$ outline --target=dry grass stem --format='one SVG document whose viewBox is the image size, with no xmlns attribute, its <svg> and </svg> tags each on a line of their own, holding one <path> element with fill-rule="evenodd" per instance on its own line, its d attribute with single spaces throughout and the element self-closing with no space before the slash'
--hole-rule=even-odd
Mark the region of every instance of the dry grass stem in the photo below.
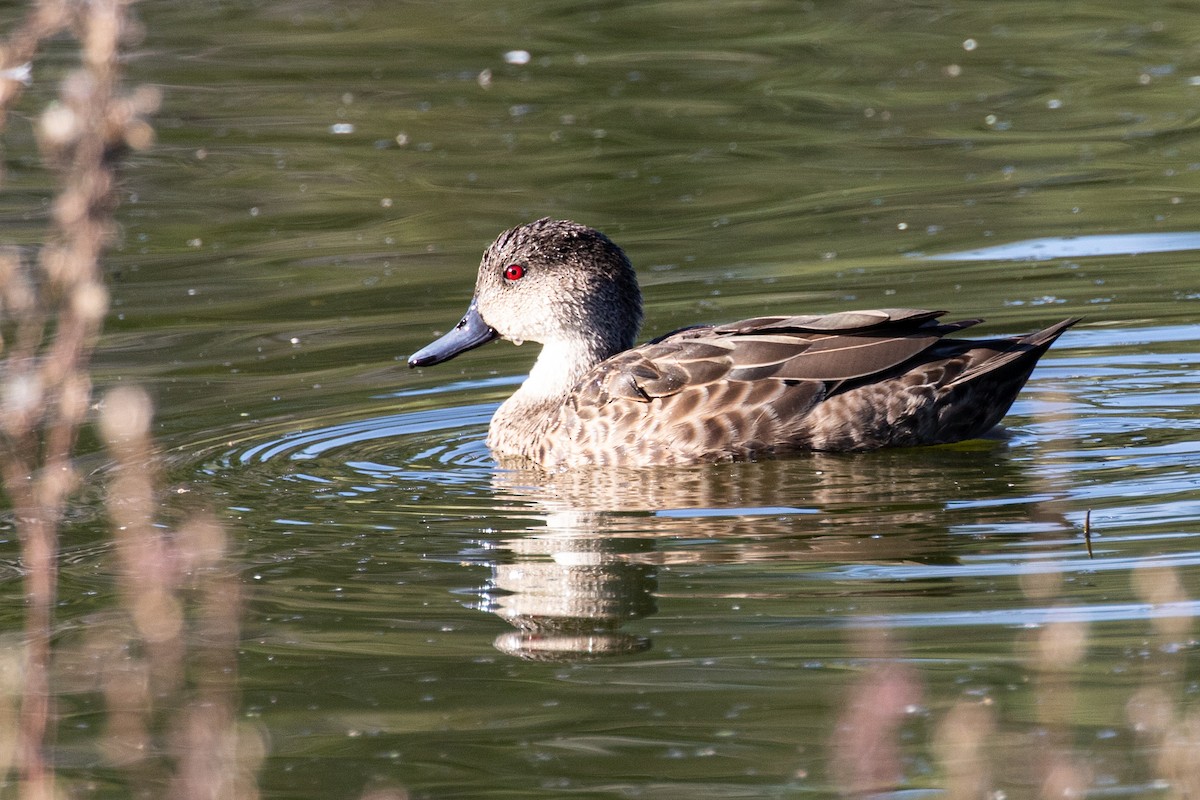
<svg viewBox="0 0 1200 800">
<path fill-rule="evenodd" d="M 52 223 L 33 265 L 10 248 L 0 253 L 0 338 L 4 347 L 0 373 L 0 472 L 21 542 L 26 589 L 25 663 L 15 759 L 21 774 L 21 796 L 37 800 L 54 797 L 53 773 L 45 756 L 53 725 L 49 679 L 52 616 L 57 588 L 58 531 L 67 499 L 77 484 L 72 449 L 88 411 L 91 386 L 87 370 L 108 304 L 99 261 L 113 229 L 115 155 L 132 140 L 144 140 L 144 123 L 134 124 L 129 102 L 118 96 L 118 51 L 129 29 L 128 3 L 117 0 L 37 0 L 16 30 L 0 46 L 0 129 L 6 121 L 8 110 L 26 87 L 28 68 L 46 39 L 66 33 L 77 38 L 81 49 L 80 66 L 65 77 L 58 98 L 39 120 L 38 141 L 46 162 L 58 176 L 58 193 L 52 209 Z"/>
</svg>

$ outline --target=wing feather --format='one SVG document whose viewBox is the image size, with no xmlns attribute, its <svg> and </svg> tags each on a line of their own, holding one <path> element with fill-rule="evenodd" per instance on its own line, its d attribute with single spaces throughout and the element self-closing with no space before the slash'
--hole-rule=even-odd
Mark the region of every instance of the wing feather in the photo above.
<svg viewBox="0 0 1200 800">
<path fill-rule="evenodd" d="M 946 335 L 978 323 L 978 319 L 944 323 L 937 320 L 945 312 L 914 309 L 883 309 L 818 316 L 760 317 L 723 326 L 697 326 L 673 332 L 602 362 L 582 379 L 563 414 L 589 418 L 580 433 L 590 440 L 609 442 L 614 449 L 666 452 L 679 461 L 734 457 L 740 454 L 821 446 L 842 427 L 841 416 L 864 411 L 857 394 L 848 402 L 842 393 L 881 382 L 901 400 L 906 392 L 929 392 L 929 385 L 952 385 L 1020 358 L 1031 350 L 1041 353 L 1066 324 L 1022 340 L 965 341 L 941 339 Z"/>
</svg>

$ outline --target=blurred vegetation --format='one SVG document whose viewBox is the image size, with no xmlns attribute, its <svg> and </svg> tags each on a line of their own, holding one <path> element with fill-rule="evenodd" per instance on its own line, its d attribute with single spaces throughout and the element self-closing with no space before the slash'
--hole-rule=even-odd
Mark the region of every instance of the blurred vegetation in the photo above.
<svg viewBox="0 0 1200 800">
<path fill-rule="evenodd" d="M 0 47 L 0 122 L 31 79 L 32 67 L 47 40 L 68 36 L 78 44 L 79 64 L 64 75 L 57 98 L 42 111 L 36 127 L 37 143 L 56 186 L 47 230 L 36 249 L 0 249 L 0 328 L 3 346 L 0 363 L 0 461 L 4 490 L 20 540 L 26 603 L 23 641 L 5 658 L 0 706 L 0 779 L 12 773 L 23 800 L 50 800 L 61 795 L 55 784 L 56 699 L 68 688 L 51 676 L 74 675 L 105 699 L 108 719 L 101 747 L 110 764 L 121 770 L 134 797 L 239 798 L 255 796 L 256 738 L 236 730 L 236 649 L 240 603 L 236 577 L 223 566 L 224 532 L 214 520 L 197 519 L 172 532 L 156 524 L 155 455 L 149 437 L 152 412 L 148 395 L 135 388 L 120 388 L 107 394 L 99 423 L 112 457 L 107 505 L 115 548 L 120 607 L 93 621 L 83 646 L 65 653 L 54 645 L 60 525 L 80 481 L 73 449 L 93 407 L 89 366 L 109 306 L 100 263 L 115 231 L 117 169 L 125 152 L 149 147 L 155 137 L 145 117 L 159 106 L 156 89 L 121 90 L 121 50 L 140 30 L 124 0 L 37 0 Z"/>
</svg>

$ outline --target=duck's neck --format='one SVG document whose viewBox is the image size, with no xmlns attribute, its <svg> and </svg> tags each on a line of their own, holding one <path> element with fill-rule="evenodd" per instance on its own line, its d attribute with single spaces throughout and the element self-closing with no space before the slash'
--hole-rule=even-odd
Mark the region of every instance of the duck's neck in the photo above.
<svg viewBox="0 0 1200 800">
<path fill-rule="evenodd" d="M 519 455 L 539 460 L 536 451 L 542 444 L 542 434 L 548 426 L 557 425 L 559 409 L 586 374 L 601 362 L 631 346 L 632 342 L 614 338 L 606 341 L 598 339 L 557 339 L 546 342 L 528 376 L 516 392 L 503 403 L 492 417 L 487 442 L 495 453 Z"/>
<path fill-rule="evenodd" d="M 527 378 L 505 405 L 517 401 L 514 405 L 525 407 L 534 407 L 561 402 L 587 372 L 612 354 L 609 349 L 581 340 L 554 340 L 544 344 L 540 353 Z"/>
<path fill-rule="evenodd" d="M 599 348 L 580 341 L 555 340 L 544 344 L 538 358 L 525 381 L 497 410 L 490 424 L 488 443 L 494 450 L 511 453 L 526 454 L 525 450 L 534 443 L 542 426 L 552 424 L 556 411 L 587 372 L 610 355 L 606 348 Z"/>
</svg>

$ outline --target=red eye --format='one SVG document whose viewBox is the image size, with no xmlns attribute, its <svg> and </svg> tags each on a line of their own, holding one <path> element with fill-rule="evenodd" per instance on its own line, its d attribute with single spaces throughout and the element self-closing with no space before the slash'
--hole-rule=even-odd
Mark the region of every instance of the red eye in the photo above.
<svg viewBox="0 0 1200 800">
<path fill-rule="evenodd" d="M 505 278 L 509 281 L 516 281 L 521 279 L 525 274 L 525 269 L 523 265 L 519 264 L 511 264 L 505 268 L 503 273 Z"/>
</svg>

